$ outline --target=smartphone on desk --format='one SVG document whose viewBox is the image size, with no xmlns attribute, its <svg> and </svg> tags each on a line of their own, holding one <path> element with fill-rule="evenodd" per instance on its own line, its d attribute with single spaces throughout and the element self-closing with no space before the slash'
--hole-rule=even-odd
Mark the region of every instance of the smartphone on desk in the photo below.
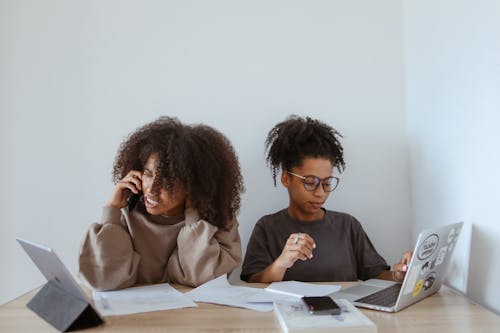
<svg viewBox="0 0 500 333">
<path fill-rule="evenodd" d="M 325 296 L 319 297 L 302 297 L 303 302 L 305 303 L 308 309 L 309 313 L 317 315 L 338 315 L 341 313 L 341 309 L 335 302 L 331 297 Z"/>
<path fill-rule="evenodd" d="M 141 197 L 142 196 L 142 192 L 140 192 L 136 194 L 134 193 L 132 193 L 127 200 L 127 204 L 129 212 L 131 212 L 134 208 Z"/>
</svg>

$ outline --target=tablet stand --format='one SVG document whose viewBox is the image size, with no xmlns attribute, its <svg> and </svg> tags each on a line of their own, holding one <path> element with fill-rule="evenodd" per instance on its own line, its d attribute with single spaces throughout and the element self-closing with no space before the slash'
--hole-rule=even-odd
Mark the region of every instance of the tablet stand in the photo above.
<svg viewBox="0 0 500 333">
<path fill-rule="evenodd" d="M 64 332 L 96 326 L 104 322 L 88 302 L 74 296 L 61 288 L 54 281 L 48 281 L 42 288 L 28 303 L 27 307 L 58 330 Z"/>
</svg>

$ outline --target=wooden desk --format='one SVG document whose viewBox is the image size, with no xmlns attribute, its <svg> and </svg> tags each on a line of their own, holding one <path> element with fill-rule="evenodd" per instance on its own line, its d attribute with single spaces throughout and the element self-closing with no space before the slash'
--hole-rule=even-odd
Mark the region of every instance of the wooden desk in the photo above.
<svg viewBox="0 0 500 333">
<path fill-rule="evenodd" d="M 232 332 L 282 332 L 272 312 L 263 313 L 250 310 L 202 303 L 198 303 L 199 307 L 155 312 L 132 315 L 107 317 L 105 325 L 82 331 L 83 332 Z M 394 314 L 368 310 L 361 310 L 378 326 L 378 332 L 480 332 L 499 332 L 500 326 L 500 317 L 471 302 L 458 293 L 447 287 L 443 286 L 438 293 L 412 306 Z M 58 332 L 24 306 L 36 292 L 35 290 L 12 301 L 0 307 L 0 332 Z M 187 291 L 189 287 L 175 286 L 182 292 Z M 353 283 L 340 283 L 345 287 Z M 252 286 L 266 286 L 262 284 L 252 284 Z"/>
</svg>

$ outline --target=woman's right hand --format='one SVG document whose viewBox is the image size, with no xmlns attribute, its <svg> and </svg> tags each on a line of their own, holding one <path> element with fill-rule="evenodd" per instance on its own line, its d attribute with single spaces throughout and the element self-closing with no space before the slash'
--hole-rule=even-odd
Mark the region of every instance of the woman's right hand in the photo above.
<svg viewBox="0 0 500 333">
<path fill-rule="evenodd" d="M 108 202 L 106 206 L 120 209 L 125 207 L 127 204 L 127 200 L 131 193 L 131 192 L 137 194 L 142 190 L 142 171 L 131 170 L 122 180 L 118 181 Z"/>
<path fill-rule="evenodd" d="M 287 268 L 292 267 L 295 262 L 300 259 L 300 260 L 304 261 L 313 257 L 312 251 L 316 246 L 315 242 L 308 234 L 302 233 L 295 233 L 290 235 L 284 247 L 280 256 L 276 259 L 276 263 L 280 266 Z"/>
</svg>

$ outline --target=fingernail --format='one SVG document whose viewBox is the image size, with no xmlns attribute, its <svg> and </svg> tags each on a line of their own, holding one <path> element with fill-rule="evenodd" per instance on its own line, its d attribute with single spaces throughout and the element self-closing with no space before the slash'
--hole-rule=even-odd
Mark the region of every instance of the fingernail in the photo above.
<svg viewBox="0 0 500 333">
<path fill-rule="evenodd" d="M 409 266 L 405 265 L 402 267 L 402 271 L 406 272 L 408 267 Z"/>
<path fill-rule="evenodd" d="M 316 244 L 314 242 L 313 247 L 314 248 L 316 248 Z"/>
</svg>

